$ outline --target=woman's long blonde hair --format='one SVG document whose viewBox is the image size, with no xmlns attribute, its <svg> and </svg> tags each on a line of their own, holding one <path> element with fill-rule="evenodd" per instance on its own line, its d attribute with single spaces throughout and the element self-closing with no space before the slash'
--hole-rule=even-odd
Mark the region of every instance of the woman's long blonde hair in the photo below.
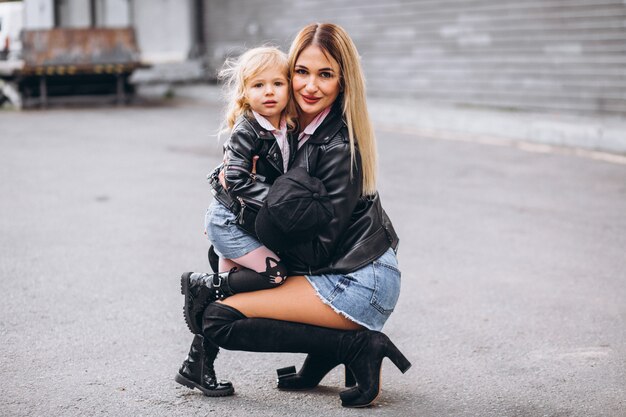
<svg viewBox="0 0 626 417">
<path fill-rule="evenodd" d="M 238 117 L 251 109 L 246 97 L 246 82 L 258 74 L 269 68 L 276 68 L 284 72 L 290 89 L 289 62 L 287 55 L 276 47 L 270 46 L 263 46 L 248 50 L 235 59 L 227 59 L 223 67 L 218 74 L 218 79 L 224 83 L 225 96 L 227 103 L 223 124 L 221 132 L 232 129 Z M 287 124 L 292 127 L 295 125 L 295 107 L 290 94 L 289 102 L 283 113 L 287 120 Z"/>
<path fill-rule="evenodd" d="M 324 53 L 329 55 L 339 64 L 340 72 L 340 86 L 343 97 L 343 115 L 347 125 L 349 137 L 352 164 L 353 166 L 356 159 L 355 145 L 357 141 L 361 158 L 362 166 L 363 194 L 370 195 L 376 193 L 377 159 L 376 140 L 367 110 L 365 80 L 360 63 L 360 58 L 355 45 L 345 30 L 340 26 L 329 23 L 313 23 L 305 27 L 296 35 L 289 52 L 289 67 L 292 75 L 298 57 L 305 48 L 312 45 L 318 46 Z"/>
</svg>

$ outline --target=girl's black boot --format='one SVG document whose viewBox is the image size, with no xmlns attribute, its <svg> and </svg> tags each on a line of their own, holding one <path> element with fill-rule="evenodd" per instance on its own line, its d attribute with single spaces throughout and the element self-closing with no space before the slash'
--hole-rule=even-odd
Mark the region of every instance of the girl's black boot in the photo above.
<svg viewBox="0 0 626 417">
<path fill-rule="evenodd" d="M 185 296 L 184 315 L 188 327 L 193 334 L 202 334 L 202 315 L 206 307 L 212 302 L 226 298 L 237 293 L 273 288 L 282 284 L 287 276 L 287 271 L 283 263 L 272 258 L 266 258 L 266 272 L 258 272 L 245 268 L 234 268 L 227 272 L 217 273 L 185 272 L 181 277 L 181 293 Z"/>
<path fill-rule="evenodd" d="M 212 302 L 234 294 L 229 285 L 229 276 L 231 272 L 209 274 L 205 273 L 187 272 L 181 275 L 181 293 L 185 296 L 184 311 L 184 315 L 186 323 L 190 331 L 194 334 L 202 334 L 202 316 L 206 307 Z"/>
<path fill-rule="evenodd" d="M 212 397 L 218 397 L 231 395 L 235 392 L 232 384 L 228 381 L 217 380 L 213 364 L 220 349 L 200 335 L 195 335 L 188 355 L 175 377 L 176 382 L 192 389 L 197 388 L 207 396 Z"/>
</svg>

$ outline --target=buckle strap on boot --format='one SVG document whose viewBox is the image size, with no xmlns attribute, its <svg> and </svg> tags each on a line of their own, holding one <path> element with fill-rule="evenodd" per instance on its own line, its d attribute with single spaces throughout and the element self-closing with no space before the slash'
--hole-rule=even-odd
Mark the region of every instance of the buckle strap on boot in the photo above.
<svg viewBox="0 0 626 417">
<path fill-rule="evenodd" d="M 181 279 L 181 292 L 185 297 L 185 302 L 183 310 L 186 323 L 190 331 L 195 334 L 202 334 L 202 316 L 206 307 L 214 301 L 223 299 L 234 294 L 228 283 L 228 277 L 232 271 L 220 274 L 213 274 L 190 272 L 182 274 Z"/>
<path fill-rule="evenodd" d="M 229 285 L 228 281 L 230 274 L 236 270 L 236 268 L 229 270 L 231 271 L 220 273 L 216 273 L 209 276 L 210 281 L 207 286 L 211 288 L 212 294 L 212 298 L 215 300 L 220 300 L 232 295 L 233 295 L 233 292 Z"/>
</svg>

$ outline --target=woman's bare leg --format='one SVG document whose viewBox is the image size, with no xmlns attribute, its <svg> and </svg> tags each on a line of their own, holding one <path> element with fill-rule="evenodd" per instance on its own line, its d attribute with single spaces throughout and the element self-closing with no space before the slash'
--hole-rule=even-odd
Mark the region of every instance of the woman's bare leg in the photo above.
<svg viewBox="0 0 626 417">
<path fill-rule="evenodd" d="M 336 312 L 329 306 L 321 301 L 313 287 L 304 276 L 291 276 L 280 286 L 272 289 L 236 294 L 220 302 L 236 309 L 249 318 L 264 318 L 296 322 L 331 328 L 349 330 L 361 329 L 361 326 Z"/>
</svg>

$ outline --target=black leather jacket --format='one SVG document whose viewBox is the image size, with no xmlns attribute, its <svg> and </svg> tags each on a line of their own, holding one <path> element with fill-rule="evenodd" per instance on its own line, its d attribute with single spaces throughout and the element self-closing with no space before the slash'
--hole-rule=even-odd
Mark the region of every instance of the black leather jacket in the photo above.
<svg viewBox="0 0 626 417">
<path fill-rule="evenodd" d="M 326 188 L 334 208 L 335 217 L 326 228 L 320 231 L 313 241 L 301 244 L 281 252 L 280 256 L 289 264 L 290 273 L 313 275 L 328 273 L 347 273 L 355 271 L 378 258 L 390 247 L 397 248 L 398 238 L 390 220 L 382 208 L 378 194 L 371 196 L 362 196 L 361 161 L 358 152 L 351 174 L 351 162 L 349 141 L 347 128 L 342 118 L 341 100 L 337 100 L 328 116 L 298 152 L 292 165 L 305 167 L 309 174 L 320 179 Z"/>
<path fill-rule="evenodd" d="M 284 173 L 282 154 L 276 139 L 272 133 L 261 127 L 251 112 L 247 112 L 237 119 L 231 133 L 230 139 L 225 143 L 225 155 L 226 165 L 221 165 L 208 175 L 214 197 L 232 211 L 237 216 L 238 224 L 249 232 L 255 235 L 254 222 L 257 213 L 266 198 L 269 189 L 277 177 Z M 228 191 L 224 190 L 218 179 L 218 174 L 223 168 Z M 253 156 L 259 156 L 256 165 L 256 173 L 252 173 L 252 166 Z M 293 160 L 295 152 L 291 150 L 289 159 Z"/>
</svg>

